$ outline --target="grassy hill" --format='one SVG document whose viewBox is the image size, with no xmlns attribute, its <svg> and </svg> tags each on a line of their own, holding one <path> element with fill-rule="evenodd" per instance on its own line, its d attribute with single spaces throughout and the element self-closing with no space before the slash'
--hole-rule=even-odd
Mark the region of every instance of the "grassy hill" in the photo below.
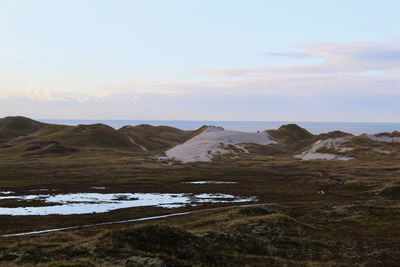
<svg viewBox="0 0 400 267">
<path fill-rule="evenodd" d="M 112 148 L 136 150 L 140 150 L 138 146 L 131 142 L 127 136 L 109 126 L 102 124 L 93 124 L 91 125 L 65 126 L 53 126 L 45 128 L 40 132 L 40 139 L 48 141 L 56 141 L 65 146 L 80 147 L 91 147 Z"/>
<path fill-rule="evenodd" d="M 352 136 L 352 134 L 340 131 L 331 131 L 331 132 L 319 134 L 319 135 L 315 137 L 319 140 L 331 138 L 337 138 L 349 136 Z"/>
<path fill-rule="evenodd" d="M 192 135 L 193 131 L 186 131 L 171 127 L 167 126 L 153 126 L 145 124 L 135 126 L 125 126 L 118 130 L 120 133 L 130 137 L 133 141 L 147 150 L 159 150 L 167 148 L 177 144 L 185 140 Z"/>
<path fill-rule="evenodd" d="M 280 151 L 282 153 L 289 151 L 293 151 L 298 150 L 307 146 L 314 142 L 315 136 L 309 132 L 305 129 L 295 124 L 286 124 L 288 125 L 283 125 L 277 130 L 266 130 L 271 137 L 279 143 L 277 145 L 273 145 L 276 151 Z"/>
<path fill-rule="evenodd" d="M 297 146 L 297 143 L 301 142 L 305 140 L 310 140 L 315 136 L 309 132 L 305 129 L 295 124 L 286 124 L 288 125 L 283 125 L 277 130 L 268 130 L 267 132 L 276 140 L 289 146 Z"/>
<path fill-rule="evenodd" d="M 4 153 L 26 156 L 52 154 L 69 154 L 76 151 L 89 148 L 112 149 L 132 151 L 142 151 L 140 147 L 136 144 L 126 135 L 104 124 L 97 124 L 72 126 L 43 123 L 22 117 L 7 117 L 0 120 L 0 148 L 4 149 Z"/>
<path fill-rule="evenodd" d="M 23 136 L 27 136 L 36 133 L 48 124 L 42 123 L 28 118 L 17 116 L 13 117 L 7 117 L 0 119 L 0 139 L 9 139 Z"/>
</svg>

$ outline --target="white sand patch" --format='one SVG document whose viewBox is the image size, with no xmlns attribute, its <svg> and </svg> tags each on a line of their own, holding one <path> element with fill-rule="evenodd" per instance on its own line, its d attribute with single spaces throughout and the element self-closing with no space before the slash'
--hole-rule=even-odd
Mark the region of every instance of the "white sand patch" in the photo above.
<svg viewBox="0 0 400 267">
<path fill-rule="evenodd" d="M 375 141 L 382 142 L 400 142 L 400 137 L 391 137 L 387 135 L 378 136 L 376 135 L 367 135 L 369 138 Z"/>
<path fill-rule="evenodd" d="M 342 144 L 351 139 L 351 137 L 341 137 L 339 138 L 331 138 L 323 140 L 320 140 L 314 143 L 311 148 L 304 152 L 293 157 L 298 158 L 304 160 L 315 160 L 319 159 L 332 160 L 347 160 L 354 159 L 351 157 L 342 156 L 328 153 L 321 153 L 317 152 L 320 148 L 334 149 L 339 152 L 344 152 L 352 150 L 352 148 L 346 147 Z"/>
<path fill-rule="evenodd" d="M 0 207 L 0 215 L 18 216 L 33 215 L 65 215 L 78 214 L 101 213 L 119 209 L 137 207 L 144 207 L 149 206 L 167 208 L 175 208 L 187 206 L 195 206 L 204 203 L 234 203 L 256 201 L 255 197 L 242 198 L 226 194 L 197 194 L 199 195 L 176 193 L 178 194 L 142 193 L 111 193 L 107 194 L 95 193 L 76 193 L 72 194 L 44 195 L 8 196 L 0 196 L 0 200 L 8 199 L 14 199 L 17 201 L 41 201 L 48 206 L 20 207 Z"/>
<path fill-rule="evenodd" d="M 389 154 L 392 152 L 389 150 L 384 150 L 380 148 L 374 148 L 374 150 L 380 153 L 385 154 Z"/>
<path fill-rule="evenodd" d="M 148 150 L 148 149 L 134 141 L 134 139 L 129 136 L 128 137 L 131 142 L 132 143 L 137 146 L 141 148 L 142 150 L 147 152 Z"/>
<path fill-rule="evenodd" d="M 261 132 L 253 133 L 234 131 L 226 131 L 220 127 L 208 127 L 206 130 L 182 144 L 180 144 L 166 151 L 166 156 L 183 162 L 206 161 L 211 161 L 214 156 L 219 153 L 223 154 L 230 153 L 236 154 L 232 149 L 226 149 L 230 144 L 244 153 L 248 153 L 243 144 L 248 143 L 252 143 L 264 145 L 277 143 L 265 131 Z"/>
</svg>

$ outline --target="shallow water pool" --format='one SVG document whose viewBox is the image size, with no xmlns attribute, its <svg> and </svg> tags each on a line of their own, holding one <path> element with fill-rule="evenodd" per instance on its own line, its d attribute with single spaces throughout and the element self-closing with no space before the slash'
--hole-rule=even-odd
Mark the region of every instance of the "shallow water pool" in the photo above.
<svg viewBox="0 0 400 267">
<path fill-rule="evenodd" d="M 137 207 L 144 207 L 149 206 L 167 208 L 176 208 L 188 206 L 194 206 L 206 203 L 234 203 L 255 201 L 256 197 L 249 197 L 243 198 L 227 194 L 203 194 L 163 193 L 103 193 L 73 193 L 71 194 L 44 194 L 38 195 L 8 196 L 0 196 L 0 215 L 20 216 L 33 215 L 65 215 L 80 214 L 103 213 L 119 209 Z M 14 200 L 25 205 L 20 207 L 1 207 L 1 200 Z M 36 201 L 43 202 L 44 206 L 28 206 L 30 201 Z"/>
</svg>

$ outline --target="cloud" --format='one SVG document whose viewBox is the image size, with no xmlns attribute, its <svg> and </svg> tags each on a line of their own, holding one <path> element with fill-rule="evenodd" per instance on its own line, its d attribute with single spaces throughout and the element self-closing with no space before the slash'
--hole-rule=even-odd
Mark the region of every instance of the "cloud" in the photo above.
<svg viewBox="0 0 400 267">
<path fill-rule="evenodd" d="M 362 26 L 362 29 L 371 30 L 388 31 L 392 30 L 392 28 L 379 24 L 367 24 Z"/>
<path fill-rule="evenodd" d="M 132 97 L 136 100 L 138 97 L 148 95 L 188 95 L 197 96 L 218 94 L 231 95 L 279 95 L 283 96 L 294 95 L 315 95 L 324 94 L 361 95 L 384 94 L 400 94 L 400 76 L 395 73 L 388 75 L 361 73 L 341 73 L 337 74 L 303 74 L 289 75 L 281 74 L 248 76 L 244 76 L 237 78 L 225 79 L 221 79 L 205 82 L 194 81 L 177 83 L 147 83 L 145 91 L 143 84 L 126 84 L 114 87 L 114 93 L 109 95 L 107 99 L 115 99 L 117 95 L 123 98 L 128 97 Z"/>
<path fill-rule="evenodd" d="M 19 59 L 28 58 L 25 56 L 9 55 L 0 55 L 0 59 Z"/>
<path fill-rule="evenodd" d="M 400 62 L 400 42 L 383 43 L 369 42 L 355 42 L 346 44 L 324 43 L 318 43 L 299 46 L 305 52 L 273 53 L 271 55 L 280 56 L 305 57 L 316 57 L 321 58 L 322 62 L 313 64 L 303 65 L 291 65 L 271 67 L 263 67 L 207 70 L 203 71 L 202 74 L 217 77 L 228 77 L 250 75 L 275 74 L 287 74 L 291 75 L 298 74 L 327 74 L 350 73 L 359 73 L 369 71 L 389 71 L 393 69 L 398 69 Z"/>
<path fill-rule="evenodd" d="M 279 57 L 283 57 L 300 58 L 308 58 L 315 57 L 315 55 L 312 55 L 306 52 L 283 52 L 279 53 L 263 53 L 270 56 Z"/>
<path fill-rule="evenodd" d="M 39 85 L 34 84 L 30 84 L 25 90 L 25 95 L 30 98 L 33 99 L 35 99 L 47 101 L 53 101 L 60 100 L 62 99 L 58 99 L 51 95 L 48 91 L 41 89 Z"/>
<path fill-rule="evenodd" d="M 81 93 L 62 92 L 41 87 L 35 84 L 31 84 L 24 90 L 8 92 L 0 89 L 0 98 L 7 99 L 13 98 L 28 99 L 36 102 L 75 103 L 80 105 L 98 103 L 131 103 L 144 104 L 148 96 L 190 96 L 235 95 L 239 96 L 252 95 L 289 96 L 345 95 L 349 96 L 382 95 L 400 95 L 400 42 L 377 43 L 369 42 L 358 42 L 345 44 L 323 43 L 310 44 L 299 46 L 304 52 L 272 53 L 271 56 L 316 57 L 322 60 L 318 63 L 295 65 L 273 66 L 209 70 L 204 72 L 211 76 L 201 77 L 197 80 L 182 81 L 138 82 L 129 82 L 121 84 L 105 84 L 101 87 L 86 90 L 82 87 Z"/>
<path fill-rule="evenodd" d="M 22 90 L 7 91 L 4 89 L 0 89 L 0 99 L 10 99 L 14 101 L 24 101 L 44 103 L 74 103 L 78 104 L 93 103 L 112 103 L 127 102 L 131 103 L 136 101 L 139 99 L 139 95 L 133 91 L 130 92 L 118 91 L 113 92 L 108 90 L 107 91 L 97 92 L 94 94 L 76 94 L 69 92 L 52 91 L 41 88 L 38 84 L 30 83 L 27 87 Z"/>
<path fill-rule="evenodd" d="M 131 100 L 132 102 L 136 102 L 139 98 L 140 97 L 136 95 L 132 97 Z"/>
</svg>

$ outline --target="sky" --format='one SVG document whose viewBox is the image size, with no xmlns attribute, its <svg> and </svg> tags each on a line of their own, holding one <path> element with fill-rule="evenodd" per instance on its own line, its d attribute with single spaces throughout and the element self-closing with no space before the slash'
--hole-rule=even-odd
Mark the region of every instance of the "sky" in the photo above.
<svg viewBox="0 0 400 267">
<path fill-rule="evenodd" d="M 20 115 L 38 119 L 110 119 L 133 120 L 227 120 L 250 121 L 328 121 L 351 122 L 400 122 L 400 1 L 338 0 L 284 0 L 280 1 L 264 0 L 142 0 L 0 0 L 0 117 Z"/>
</svg>

